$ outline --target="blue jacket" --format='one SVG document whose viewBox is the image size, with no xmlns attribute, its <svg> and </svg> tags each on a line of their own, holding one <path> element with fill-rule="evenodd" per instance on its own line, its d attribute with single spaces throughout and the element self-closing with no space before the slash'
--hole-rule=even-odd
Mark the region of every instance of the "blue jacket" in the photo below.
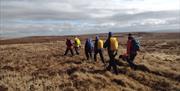
<svg viewBox="0 0 180 91">
<path fill-rule="evenodd" d="M 87 39 L 85 43 L 85 50 L 88 51 L 92 51 L 94 47 L 93 43 L 91 39 Z"/>
</svg>

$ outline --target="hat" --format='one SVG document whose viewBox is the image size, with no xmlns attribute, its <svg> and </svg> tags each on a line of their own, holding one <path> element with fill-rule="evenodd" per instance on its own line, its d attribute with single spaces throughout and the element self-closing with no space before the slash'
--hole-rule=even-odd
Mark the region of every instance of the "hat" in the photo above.
<svg viewBox="0 0 180 91">
<path fill-rule="evenodd" d="M 96 40 L 99 40 L 99 36 L 97 34 L 96 36 Z"/>
<path fill-rule="evenodd" d="M 112 36 L 112 32 L 108 32 L 110 33 L 107 35 Z"/>
<path fill-rule="evenodd" d="M 131 32 L 130 34 L 129 32 L 128 36 L 132 36 Z"/>
</svg>

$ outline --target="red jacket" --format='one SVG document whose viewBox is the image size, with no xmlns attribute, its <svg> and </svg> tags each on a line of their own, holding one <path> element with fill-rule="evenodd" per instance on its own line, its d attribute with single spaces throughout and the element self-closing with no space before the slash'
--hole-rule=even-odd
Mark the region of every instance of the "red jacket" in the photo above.
<svg viewBox="0 0 180 91">
<path fill-rule="evenodd" d="M 135 47 L 135 40 L 133 39 L 129 39 L 127 43 L 127 54 L 136 54 L 137 52 L 136 48 Z"/>
<path fill-rule="evenodd" d="M 127 43 L 127 54 L 130 54 L 131 53 L 132 43 L 131 44 L 132 40 L 128 40 Z"/>
</svg>

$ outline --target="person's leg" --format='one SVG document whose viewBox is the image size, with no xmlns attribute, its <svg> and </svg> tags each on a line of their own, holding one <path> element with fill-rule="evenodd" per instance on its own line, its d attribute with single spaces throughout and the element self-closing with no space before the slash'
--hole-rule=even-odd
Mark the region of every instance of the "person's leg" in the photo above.
<svg viewBox="0 0 180 91">
<path fill-rule="evenodd" d="M 92 60 L 92 51 L 89 51 L 89 55 Z"/>
<path fill-rule="evenodd" d="M 133 62 L 135 58 L 136 55 L 134 54 L 130 54 L 130 55 L 127 59 L 127 61 L 129 64 L 131 68 L 135 68 L 136 66 Z"/>
<path fill-rule="evenodd" d="M 103 55 L 103 51 L 101 50 L 99 50 L 100 58 L 101 56 L 101 61 L 105 64 Z"/>
<path fill-rule="evenodd" d="M 112 63 L 113 69 L 115 74 L 118 75 L 117 65 L 115 61 L 115 59 L 113 59 Z"/>
<path fill-rule="evenodd" d="M 130 57 L 131 67 L 136 68 L 136 66 L 134 62 L 134 60 L 136 56 L 136 54 L 131 54 Z"/>
<path fill-rule="evenodd" d="M 79 51 L 79 47 L 77 47 L 77 54 L 79 55 L 80 54 Z"/>
<path fill-rule="evenodd" d="M 128 60 L 128 56 L 126 55 L 124 55 L 123 58 L 124 61 L 127 61 Z"/>
<path fill-rule="evenodd" d="M 113 61 L 112 57 L 113 59 L 112 51 L 108 51 L 109 58 L 110 58 L 108 67 L 106 69 L 110 71 L 113 63 L 112 61 Z"/>
<path fill-rule="evenodd" d="M 95 51 L 94 54 L 94 61 L 97 61 L 97 53 L 99 52 Z"/>
<path fill-rule="evenodd" d="M 68 48 L 66 48 L 66 50 L 64 54 L 65 55 L 67 55 L 68 51 Z"/>
<path fill-rule="evenodd" d="M 131 54 L 130 58 L 132 61 L 133 62 L 137 54 Z"/>
<path fill-rule="evenodd" d="M 128 63 L 131 68 L 132 68 L 133 64 L 130 59 L 130 57 L 128 57 L 127 60 Z"/>
<path fill-rule="evenodd" d="M 107 68 L 106 68 L 109 72 L 111 70 L 112 62 L 111 58 L 109 61 L 109 64 Z"/>
<path fill-rule="evenodd" d="M 115 74 L 117 75 L 118 74 L 117 65 L 115 58 L 116 54 L 117 56 L 117 51 L 111 51 L 111 56 L 110 54 L 112 62 L 111 66 L 112 66 Z"/>
<path fill-rule="evenodd" d="M 76 54 L 77 54 L 77 50 L 75 46 L 74 49 Z"/>
<path fill-rule="evenodd" d="M 74 56 L 73 49 L 69 49 L 71 53 L 72 56 Z"/>
<path fill-rule="evenodd" d="M 77 47 L 75 47 L 76 54 L 79 55 L 79 48 Z"/>
<path fill-rule="evenodd" d="M 89 59 L 89 57 L 88 50 L 85 50 L 85 54 L 88 61 Z"/>
</svg>

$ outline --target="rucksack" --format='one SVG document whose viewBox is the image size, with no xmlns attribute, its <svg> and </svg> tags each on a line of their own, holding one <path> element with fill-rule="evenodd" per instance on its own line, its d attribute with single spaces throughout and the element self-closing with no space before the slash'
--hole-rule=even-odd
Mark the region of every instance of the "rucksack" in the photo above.
<svg viewBox="0 0 180 91">
<path fill-rule="evenodd" d="M 102 42 L 104 41 L 99 39 L 98 42 L 98 49 L 102 49 L 103 48 L 103 44 L 105 43 Z"/>
<path fill-rule="evenodd" d="M 79 47 L 81 44 L 81 42 L 79 38 L 75 38 L 75 46 Z"/>
<path fill-rule="evenodd" d="M 92 41 L 93 40 L 89 40 L 87 41 L 86 41 L 88 49 L 93 49 L 94 45 Z"/>
<path fill-rule="evenodd" d="M 118 43 L 117 38 L 113 37 L 111 37 L 110 40 L 110 50 L 113 51 L 119 50 L 118 49 Z"/>
<path fill-rule="evenodd" d="M 69 46 L 69 47 L 73 45 L 71 40 L 67 40 L 66 45 Z"/>
<path fill-rule="evenodd" d="M 134 40 L 133 46 L 135 51 L 139 51 L 140 47 L 140 43 L 139 40 L 135 39 Z"/>
</svg>

